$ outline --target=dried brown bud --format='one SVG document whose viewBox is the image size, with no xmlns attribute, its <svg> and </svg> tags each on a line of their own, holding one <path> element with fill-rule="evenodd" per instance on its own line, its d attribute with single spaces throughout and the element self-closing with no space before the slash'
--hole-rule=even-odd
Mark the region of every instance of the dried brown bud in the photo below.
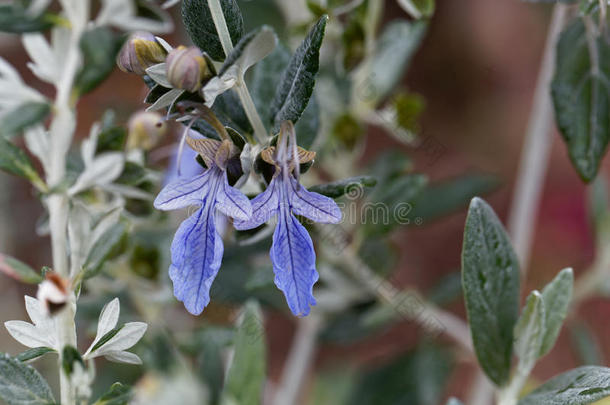
<svg viewBox="0 0 610 405">
<path fill-rule="evenodd" d="M 43 307 L 49 314 L 53 314 L 62 309 L 67 303 L 69 292 L 69 281 L 64 279 L 55 272 L 48 272 L 45 279 L 39 286 L 37 294 L 37 299 L 42 303 Z"/>
</svg>

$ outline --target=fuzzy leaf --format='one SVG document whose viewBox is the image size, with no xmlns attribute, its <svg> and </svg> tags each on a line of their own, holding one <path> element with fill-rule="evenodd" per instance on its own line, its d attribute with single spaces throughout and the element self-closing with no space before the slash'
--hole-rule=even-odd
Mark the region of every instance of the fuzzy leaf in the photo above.
<svg viewBox="0 0 610 405">
<path fill-rule="evenodd" d="M 26 9 L 17 5 L 5 4 L 0 5 L 0 32 L 21 33 L 42 31 L 50 28 L 53 24 L 52 19 L 53 21 L 52 15 L 46 13 L 38 16 L 34 16 L 29 14 Z"/>
<path fill-rule="evenodd" d="M 462 255 L 462 282 L 465 298 L 469 324 L 477 357 L 483 369 L 492 381 L 499 385 L 507 381 L 510 371 L 513 342 L 513 329 L 518 316 L 519 306 L 519 268 L 518 261 L 505 230 L 491 207 L 480 198 L 475 197 L 471 202 L 465 228 Z"/>
<path fill-rule="evenodd" d="M 262 313 L 258 304 L 251 302 L 247 304 L 238 329 L 235 344 L 235 354 L 228 372 L 222 403 L 234 403 L 242 405 L 257 405 L 262 404 L 262 396 L 266 378 L 264 326 L 262 319 Z"/>
<path fill-rule="evenodd" d="M 110 388 L 110 390 L 100 397 L 93 405 L 128 405 L 133 395 L 130 387 L 119 383 L 114 383 Z"/>
<path fill-rule="evenodd" d="M 111 30 L 102 27 L 93 29 L 84 33 L 81 39 L 80 45 L 84 59 L 83 67 L 75 79 L 75 86 L 78 90 L 80 94 L 88 93 L 98 86 L 112 71 L 115 65 L 115 60 L 124 40 L 116 36 Z"/>
<path fill-rule="evenodd" d="M 55 404 L 55 400 L 49 386 L 42 376 L 33 368 L 5 354 L 0 354 L 0 397 L 9 405 L 51 405 Z"/>
<path fill-rule="evenodd" d="M 610 136 L 610 44 L 601 36 L 593 39 L 591 49 L 588 44 L 586 29 L 582 19 L 577 19 L 562 32 L 557 47 L 556 69 L 552 84 L 552 95 L 557 123 L 567 147 L 571 161 L 581 178 L 586 182 L 593 180 L 597 174 L 601 160 L 606 152 Z"/>
<path fill-rule="evenodd" d="M 120 247 L 127 233 L 127 226 L 124 222 L 119 222 L 110 227 L 94 244 L 87 258 L 83 267 L 85 272 L 85 277 L 88 278 L 92 277 L 98 273 L 101 269 L 106 260 L 110 259 L 117 251 Z"/>
<path fill-rule="evenodd" d="M 192 40 L 201 50 L 205 52 L 213 59 L 220 61 L 225 59 L 225 54 L 210 11 L 207 0 L 184 0 L 182 3 L 182 18 L 187 31 Z M 244 33 L 244 25 L 242 15 L 236 0 L 220 0 L 220 2 L 230 35 L 233 44 L 237 44 Z"/>
<path fill-rule="evenodd" d="M 353 192 L 360 194 L 362 189 L 376 186 L 377 182 L 375 178 L 370 176 L 357 176 L 330 183 L 316 185 L 310 188 L 309 191 L 315 192 L 334 199 L 338 198 L 346 194 L 349 194 Z"/>
<path fill-rule="evenodd" d="M 328 15 L 320 18 L 303 41 L 292 57 L 288 66 L 281 78 L 270 108 L 270 119 L 275 131 L 279 129 L 280 123 L 288 119 L 294 123 L 298 121 L 306 107 L 313 92 L 316 76 L 319 69 L 319 54 L 324 36 Z"/>
<path fill-rule="evenodd" d="M 519 358 L 519 362 L 518 367 L 521 371 L 521 375 L 528 375 L 538 359 L 543 337 L 546 330 L 545 319 L 545 308 L 543 299 L 541 295 L 538 291 L 533 291 L 528 297 L 522 313 L 515 326 L 514 332 L 515 338 L 515 353 Z"/>
<path fill-rule="evenodd" d="M 584 366 L 569 371 L 559 375 L 551 379 L 519 401 L 517 405 L 585 405 L 610 396 L 610 368 L 594 366 Z"/>
<path fill-rule="evenodd" d="M 17 135 L 24 129 L 40 122 L 46 118 L 50 111 L 50 106 L 48 103 L 40 102 L 26 102 L 10 112 L 6 113 L 0 121 L 0 135 L 9 136 Z"/>
<path fill-rule="evenodd" d="M 542 291 L 542 295 L 545 307 L 545 318 L 546 330 L 544 334 L 539 356 L 543 356 L 549 352 L 554 345 L 566 316 L 569 304 L 571 300 L 574 280 L 573 272 L 571 268 L 566 268 L 559 273 Z"/>
<path fill-rule="evenodd" d="M 12 257 L 0 253 L 0 271 L 24 283 L 35 284 L 42 282 L 43 278 L 41 275 L 28 265 Z"/>
<path fill-rule="evenodd" d="M 0 137 L 0 170 L 25 178 L 36 183 L 43 183 L 25 152 L 4 138 Z"/>
<path fill-rule="evenodd" d="M 16 356 L 16 359 L 22 362 L 26 362 L 37 359 L 48 353 L 55 352 L 55 350 L 51 348 L 47 347 L 38 347 L 36 348 L 32 348 L 25 351 Z"/>
</svg>

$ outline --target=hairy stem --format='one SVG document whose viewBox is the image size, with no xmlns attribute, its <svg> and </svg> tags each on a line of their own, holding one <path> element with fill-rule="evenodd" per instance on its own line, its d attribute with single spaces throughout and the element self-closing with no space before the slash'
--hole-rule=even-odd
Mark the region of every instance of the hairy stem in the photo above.
<svg viewBox="0 0 610 405">
<path fill-rule="evenodd" d="M 257 141 L 262 144 L 267 140 L 267 131 L 257 111 L 246 84 L 240 79 L 236 84 L 235 89 L 239 97 L 246 114 L 254 130 L 254 135 Z M 233 48 L 232 42 L 220 2 L 219 0 L 208 0 L 210 11 L 225 54 L 229 55 Z"/>
<path fill-rule="evenodd" d="M 74 81 L 81 62 L 80 40 L 87 23 L 89 7 L 89 0 L 62 1 L 66 14 L 70 17 L 71 31 L 68 50 L 60 80 L 56 87 L 56 97 L 54 105 L 55 114 L 49 130 L 50 144 L 50 163 L 49 170 L 46 174 L 47 182 L 50 188 L 57 187 L 62 181 L 65 175 L 67 153 L 74 136 L 76 118 L 72 98 Z M 57 191 L 49 196 L 47 202 L 49 217 L 54 271 L 67 279 L 70 275 L 68 255 L 67 230 L 69 203 L 67 195 L 63 192 Z M 70 293 L 67 307 L 58 315 L 57 330 L 58 341 L 61 349 L 67 345 L 76 347 L 76 331 L 74 317 L 76 310 L 76 302 L 74 294 Z M 58 370 L 60 377 L 61 405 L 76 405 L 75 390 L 68 376 L 64 372 L 62 366 L 61 354 L 58 363 Z M 85 11 L 81 14 L 72 12 L 67 9 Z M 85 20 L 80 20 L 78 16 L 82 16 Z"/>
</svg>

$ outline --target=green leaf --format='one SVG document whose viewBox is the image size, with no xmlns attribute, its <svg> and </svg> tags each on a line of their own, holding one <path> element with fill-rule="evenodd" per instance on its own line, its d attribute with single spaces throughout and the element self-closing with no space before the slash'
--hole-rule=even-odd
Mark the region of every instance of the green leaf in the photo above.
<svg viewBox="0 0 610 405">
<path fill-rule="evenodd" d="M 558 43 L 555 75 L 552 82 L 552 95 L 557 123 L 568 149 L 570 158 L 577 172 L 586 183 L 593 180 L 597 174 L 601 160 L 606 152 L 610 134 L 610 45 L 602 36 L 591 39 L 591 52 L 588 43 L 586 29 L 582 19 L 577 19 L 562 32 Z"/>
<path fill-rule="evenodd" d="M 119 177 L 115 182 L 121 184 L 132 186 L 137 186 L 143 183 L 147 178 L 148 173 L 145 168 L 135 163 L 127 161 L 125 164 L 123 171 Z"/>
<path fill-rule="evenodd" d="M 100 348 L 104 345 L 118 333 L 124 326 L 125 325 L 123 325 L 114 328 L 108 332 L 92 347 L 91 352 L 95 352 L 96 350 Z"/>
<path fill-rule="evenodd" d="M 571 268 L 566 268 L 559 273 L 542 291 L 542 295 L 545 307 L 545 321 L 546 329 L 540 350 L 540 357 L 548 353 L 552 348 L 556 341 L 568 311 L 568 307 L 571 300 L 574 280 L 573 271 Z"/>
<path fill-rule="evenodd" d="M 74 369 L 74 363 L 80 363 L 84 370 L 85 366 L 83 359 L 80 354 L 76 348 L 68 345 L 63 348 L 62 355 L 62 367 L 67 376 L 69 376 L 73 373 Z"/>
<path fill-rule="evenodd" d="M 521 375 L 529 375 L 539 356 L 541 346 L 546 329 L 546 325 L 545 304 L 541 294 L 537 291 L 533 291 L 528 297 L 524 308 L 514 328 L 515 342 L 515 346 L 514 350 L 519 359 L 518 367 L 520 371 Z"/>
<path fill-rule="evenodd" d="M 40 274 L 28 265 L 12 257 L 0 253 L 0 271 L 24 283 L 35 284 L 42 282 L 43 278 Z"/>
<path fill-rule="evenodd" d="M 5 354 L 0 354 L 0 397 L 9 405 L 51 405 L 55 404 L 55 400 L 49 386 L 42 376 L 33 368 Z"/>
<path fill-rule="evenodd" d="M 499 183 L 497 178 L 493 176 L 482 174 L 469 174 L 431 184 L 424 189 L 414 203 L 412 216 L 421 218 L 424 223 L 430 222 L 465 208 L 471 199 L 475 196 L 480 195 L 484 195 L 496 189 Z"/>
<path fill-rule="evenodd" d="M 278 130 L 281 122 L 289 120 L 296 124 L 306 107 L 313 92 L 316 76 L 319 69 L 319 53 L 325 31 L 328 16 L 323 16 L 317 21 L 292 57 L 288 66 L 282 75 L 270 108 L 271 123 L 274 127 L 274 133 Z"/>
<path fill-rule="evenodd" d="M 604 227 L 604 223 L 607 222 L 609 212 L 608 210 L 609 206 L 608 191 L 606 184 L 606 176 L 600 174 L 591 184 L 588 190 L 589 210 L 590 214 L 589 214 L 598 236 Z"/>
<path fill-rule="evenodd" d="M 538 405 L 542 404 L 547 405 L 581 405 L 590 404 L 596 401 L 610 396 L 610 368 L 594 366 L 586 366 L 571 370 L 555 377 L 548 381 L 518 402 L 518 405 Z"/>
<path fill-rule="evenodd" d="M 120 250 L 126 237 L 128 228 L 126 224 L 122 222 L 118 222 L 107 231 L 96 241 L 83 266 L 85 274 L 85 278 L 89 278 L 98 274 L 105 262 L 115 256 Z"/>
<path fill-rule="evenodd" d="M 374 187 L 377 182 L 375 178 L 370 176 L 357 176 L 329 183 L 315 185 L 309 189 L 309 191 L 316 192 L 331 198 L 335 199 L 347 194 L 356 193 L 361 194 L 362 190 L 366 188 Z"/>
<path fill-rule="evenodd" d="M 490 379 L 498 385 L 505 383 L 509 376 L 513 343 L 513 329 L 518 316 L 519 306 L 519 268 L 518 261 L 505 230 L 491 207 L 481 199 L 476 197 L 471 201 L 465 227 L 462 254 L 462 281 L 469 324 L 471 330 L 475 352 L 481 366 Z"/>
<path fill-rule="evenodd" d="M 93 405 L 128 405 L 132 397 L 132 392 L 130 387 L 117 382 L 113 384 L 110 388 L 108 392 L 101 396 Z"/>
<path fill-rule="evenodd" d="M 290 51 L 280 43 L 272 53 L 258 63 L 253 67 L 248 86 L 257 110 L 263 122 L 266 123 L 273 121 L 270 113 L 271 107 L 269 101 L 274 98 L 278 80 L 286 69 L 291 59 Z"/>
<path fill-rule="evenodd" d="M 1 137 L 0 138 L 0 170 L 28 179 L 34 184 L 43 187 L 44 183 L 34 168 L 30 160 L 24 151 L 7 140 Z"/>
<path fill-rule="evenodd" d="M 18 361 L 23 362 L 27 362 L 38 358 L 48 353 L 57 352 L 53 349 L 48 347 L 39 347 L 35 348 L 29 349 L 21 353 L 15 357 Z"/>
<path fill-rule="evenodd" d="M 368 105 L 375 106 L 394 90 L 403 76 L 414 53 L 418 49 L 427 29 L 427 23 L 422 21 L 412 22 L 404 20 L 397 20 L 388 24 L 378 41 L 375 52 L 358 73 L 356 77 L 356 96 Z"/>
<path fill-rule="evenodd" d="M 90 92 L 105 80 L 115 67 L 115 59 L 123 43 L 124 38 L 120 38 L 109 29 L 101 27 L 102 28 L 95 28 L 84 33 L 80 42 L 80 46 L 84 59 L 83 67 L 75 79 L 75 85 L 80 95 Z"/>
<path fill-rule="evenodd" d="M 366 371 L 355 385 L 355 390 L 351 392 L 350 400 L 345 404 L 356 405 L 392 405 L 401 404 L 418 405 L 439 404 L 446 382 L 451 370 L 451 359 L 447 351 L 435 346 L 426 345 L 413 352 L 392 360 L 391 363 L 370 371 Z"/>
<path fill-rule="evenodd" d="M 191 39 L 200 49 L 208 54 L 212 59 L 220 61 L 225 59 L 225 54 L 210 11 L 207 0 L 184 0 L 182 3 L 182 18 L 186 29 Z M 237 44 L 244 34 L 244 27 L 243 18 L 236 0 L 220 0 L 220 2 L 230 35 L 233 44 Z"/>
<path fill-rule="evenodd" d="M 21 33 L 42 31 L 52 27 L 55 16 L 51 14 L 44 13 L 38 16 L 31 16 L 28 14 L 26 9 L 16 4 L 11 5 L 0 5 L 0 32 Z"/>
<path fill-rule="evenodd" d="M 102 130 L 98 136 L 97 146 L 96 150 L 96 154 L 113 151 L 122 151 L 124 147 L 127 136 L 127 132 L 125 128 L 112 126 L 103 130 Z"/>
<path fill-rule="evenodd" d="M 24 129 L 40 122 L 46 118 L 50 111 L 50 106 L 48 103 L 36 102 L 29 102 L 19 106 L 14 110 L 6 114 L 2 120 L 0 120 L 0 134 L 8 137 L 19 134 Z"/>
<path fill-rule="evenodd" d="M 228 371 L 223 397 L 223 404 L 257 405 L 262 403 L 262 395 L 266 378 L 265 348 L 264 327 L 262 319 L 262 313 L 257 303 L 248 302 L 238 329 L 235 344 L 235 354 L 231 365 Z"/>
</svg>

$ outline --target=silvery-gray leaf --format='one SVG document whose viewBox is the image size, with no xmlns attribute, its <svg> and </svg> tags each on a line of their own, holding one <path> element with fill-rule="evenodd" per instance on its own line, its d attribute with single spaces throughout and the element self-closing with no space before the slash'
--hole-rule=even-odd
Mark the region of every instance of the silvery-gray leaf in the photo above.
<svg viewBox="0 0 610 405">
<path fill-rule="evenodd" d="M 107 360 L 118 363 L 130 364 L 137 365 L 141 365 L 142 361 L 139 356 L 133 353 L 128 352 L 124 351 L 119 351 L 115 352 L 106 353 L 104 356 Z"/>
<path fill-rule="evenodd" d="M 80 201 L 75 201 L 70 210 L 68 225 L 68 235 L 70 250 L 71 269 L 80 269 L 84 263 L 88 254 L 89 241 L 91 230 L 91 215 L 85 206 Z"/>
<path fill-rule="evenodd" d="M 97 148 L 97 142 L 100 132 L 101 132 L 99 123 L 94 123 L 91 128 L 88 137 L 82 141 L 80 149 L 81 151 L 81 156 L 86 167 L 91 164 L 95 156 L 95 152 Z"/>
<path fill-rule="evenodd" d="M 84 356 L 88 356 L 92 349 L 104 336 L 115 328 L 118 322 L 119 317 L 120 313 L 120 303 L 118 298 L 114 298 L 114 299 L 105 305 L 100 313 L 98 321 L 97 331 L 96 336 L 94 340 L 86 352 Z"/>
<path fill-rule="evenodd" d="M 15 108 L 24 103 L 29 101 L 42 102 L 46 100 L 44 96 L 24 83 L 16 70 L 4 59 L 0 56 L 0 110 Z"/>
<path fill-rule="evenodd" d="M 148 192 L 142 190 L 136 187 L 125 185 L 112 183 L 104 186 L 103 187 L 104 190 L 110 193 L 113 193 L 126 198 L 139 200 L 146 201 L 151 201 L 154 199 L 155 195 Z"/>
<path fill-rule="evenodd" d="M 515 338 L 514 350 L 519 359 L 518 368 L 523 375 L 529 375 L 538 358 L 544 334 L 546 329 L 545 324 L 545 308 L 542 296 L 538 291 L 533 291 L 529 296 L 520 317 L 515 326 L 515 330 L 514 334 Z"/>
<path fill-rule="evenodd" d="M 155 36 L 155 38 L 164 49 L 169 53 L 173 48 L 166 40 L 161 37 L 157 36 Z"/>
<path fill-rule="evenodd" d="M 163 95 L 153 104 L 146 109 L 146 111 L 154 111 L 162 109 L 167 107 L 173 104 L 177 99 L 179 97 L 183 94 L 184 90 L 178 89 L 172 89 Z"/>
<path fill-rule="evenodd" d="M 174 88 L 168 80 L 166 74 L 166 63 L 160 63 L 150 67 L 146 69 L 146 73 L 157 83 L 162 86 L 168 88 Z"/>
<path fill-rule="evenodd" d="M 25 130 L 24 138 L 26 146 L 31 153 L 39 159 L 46 173 L 48 172 L 50 167 L 50 156 L 48 152 L 50 147 L 48 132 L 44 128 L 41 124 L 36 126 L 30 127 Z"/>
<path fill-rule="evenodd" d="M 173 25 L 168 16 L 164 15 L 162 21 L 145 18 L 137 16 L 136 8 L 134 2 L 130 0 L 102 0 L 102 7 L 95 21 L 96 25 L 111 25 L 127 31 L 144 31 L 164 33 L 169 32 L 173 29 Z"/>
<path fill-rule="evenodd" d="M 33 325 L 24 321 L 13 320 L 5 322 L 5 326 L 10 335 L 16 340 L 24 346 L 32 348 L 44 346 L 54 347 L 50 345 L 54 343 L 48 336 L 46 336 L 42 330 L 37 328 Z"/>
<path fill-rule="evenodd" d="M 39 33 L 30 33 L 22 36 L 22 40 L 24 47 L 32 62 L 27 64 L 28 68 L 40 79 L 48 83 L 54 83 L 59 82 L 61 74 L 61 70 L 58 69 L 57 60 L 55 59 L 55 55 L 49 44 L 43 35 Z"/>
<path fill-rule="evenodd" d="M 118 222 L 121 214 L 122 208 L 121 206 L 111 208 L 105 213 L 102 216 L 97 222 L 91 231 L 88 243 L 90 243 L 88 247 L 90 250 L 100 237 L 104 234 L 113 226 Z"/>
<path fill-rule="evenodd" d="M 237 66 L 233 65 L 221 76 L 216 76 L 209 81 L 203 88 L 202 91 L 206 106 L 211 108 L 214 102 L 219 95 L 232 88 L 238 82 L 238 70 Z"/>
<path fill-rule="evenodd" d="M 35 17 L 39 15 L 44 11 L 45 11 L 49 4 L 50 4 L 51 0 L 32 0 L 27 10 L 27 14 L 30 16 Z"/>
<path fill-rule="evenodd" d="M 147 329 L 147 324 L 142 322 L 131 322 L 125 324 L 116 334 L 102 346 L 93 352 L 91 354 L 90 358 L 101 356 L 104 356 L 109 353 L 123 351 L 132 347 L 142 338 Z"/>
<path fill-rule="evenodd" d="M 120 176 L 122 172 L 124 164 L 124 157 L 122 153 L 118 152 L 109 152 L 100 155 L 90 164 L 78 178 L 74 185 L 68 190 L 68 195 L 74 195 L 94 186 L 102 186 L 110 183 Z"/>
</svg>

